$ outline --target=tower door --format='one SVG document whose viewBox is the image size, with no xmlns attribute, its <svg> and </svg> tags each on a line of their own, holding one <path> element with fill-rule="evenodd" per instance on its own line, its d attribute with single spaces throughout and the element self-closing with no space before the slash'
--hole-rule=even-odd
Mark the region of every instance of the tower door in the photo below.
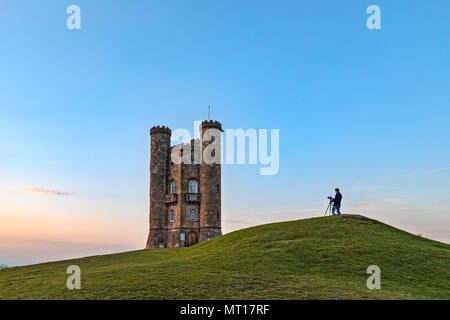
<svg viewBox="0 0 450 320">
<path fill-rule="evenodd" d="M 188 234 L 188 238 L 187 245 L 190 246 L 195 245 L 197 242 L 197 236 L 196 232 L 191 232 Z"/>
</svg>

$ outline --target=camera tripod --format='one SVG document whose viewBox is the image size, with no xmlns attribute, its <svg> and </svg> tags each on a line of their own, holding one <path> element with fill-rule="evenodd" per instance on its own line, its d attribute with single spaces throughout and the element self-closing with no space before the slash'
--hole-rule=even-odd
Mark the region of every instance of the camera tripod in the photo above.
<svg viewBox="0 0 450 320">
<path fill-rule="evenodd" d="M 333 201 L 331 198 L 330 201 L 326 210 L 324 216 L 331 215 Z"/>
</svg>

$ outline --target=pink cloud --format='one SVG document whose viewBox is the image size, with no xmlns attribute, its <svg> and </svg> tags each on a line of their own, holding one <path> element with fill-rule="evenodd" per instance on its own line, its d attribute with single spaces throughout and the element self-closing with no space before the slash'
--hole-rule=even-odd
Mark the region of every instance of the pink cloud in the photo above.
<svg viewBox="0 0 450 320">
<path fill-rule="evenodd" d="M 51 195 L 60 196 L 73 195 L 73 193 L 67 192 L 63 192 L 61 191 L 44 189 L 33 186 L 28 186 L 30 187 L 24 187 L 25 191 L 38 194 L 45 195 Z"/>
</svg>

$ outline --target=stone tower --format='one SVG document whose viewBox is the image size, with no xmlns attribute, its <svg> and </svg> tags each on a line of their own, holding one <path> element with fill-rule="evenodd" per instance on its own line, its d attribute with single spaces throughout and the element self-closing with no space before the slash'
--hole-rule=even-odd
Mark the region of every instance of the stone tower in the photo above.
<svg viewBox="0 0 450 320">
<path fill-rule="evenodd" d="M 203 121 L 200 126 L 201 139 L 193 140 L 189 143 L 170 146 L 171 130 L 166 127 L 155 126 L 150 130 L 151 142 L 150 171 L 150 228 L 146 248 L 157 248 L 189 246 L 212 238 L 221 235 L 221 166 L 220 162 L 221 148 L 221 139 L 222 125 L 216 121 Z M 184 160 L 180 163 L 172 162 L 171 154 L 181 155 Z M 213 155 L 204 159 L 203 154 Z"/>
<path fill-rule="evenodd" d="M 170 157 L 170 146 L 171 132 L 170 128 L 157 126 L 150 129 L 151 143 L 150 172 L 150 230 L 147 242 L 147 247 L 152 247 L 154 248 L 164 246 L 167 238 L 167 218 L 164 213 L 166 210 L 166 196 L 168 188 L 168 173 Z"/>
<path fill-rule="evenodd" d="M 200 241 L 204 241 L 221 235 L 221 220 L 216 218 L 220 218 L 221 206 L 221 166 L 220 161 L 207 164 L 204 160 L 200 166 L 200 192 L 202 195 L 200 205 Z M 222 127 L 220 123 L 216 121 L 204 121 L 201 125 L 201 137 L 205 138 L 207 134 L 206 131 L 210 129 L 222 132 Z M 202 155 L 206 154 L 205 148 L 212 142 L 211 139 L 202 139 Z M 221 155 L 221 145 L 219 140 L 218 146 L 215 150 L 219 159 Z"/>
</svg>

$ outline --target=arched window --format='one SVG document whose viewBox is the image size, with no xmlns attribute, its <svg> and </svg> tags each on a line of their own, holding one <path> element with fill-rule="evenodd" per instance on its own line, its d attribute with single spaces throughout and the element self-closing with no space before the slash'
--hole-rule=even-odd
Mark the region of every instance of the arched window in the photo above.
<svg viewBox="0 0 450 320">
<path fill-rule="evenodd" d="M 174 212 L 175 211 L 171 210 L 169 212 L 169 220 L 170 222 L 174 222 Z"/>
<path fill-rule="evenodd" d="M 189 183 L 189 193 L 198 193 L 198 184 L 196 180 L 190 180 Z"/>
<path fill-rule="evenodd" d="M 196 221 L 197 219 L 197 213 L 196 209 L 191 209 L 190 212 L 190 220 L 192 221 Z"/>
<path fill-rule="evenodd" d="M 169 193 L 172 194 L 176 194 L 176 183 L 177 182 L 173 181 L 170 184 Z"/>
</svg>

